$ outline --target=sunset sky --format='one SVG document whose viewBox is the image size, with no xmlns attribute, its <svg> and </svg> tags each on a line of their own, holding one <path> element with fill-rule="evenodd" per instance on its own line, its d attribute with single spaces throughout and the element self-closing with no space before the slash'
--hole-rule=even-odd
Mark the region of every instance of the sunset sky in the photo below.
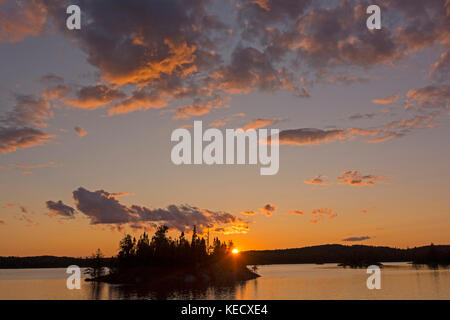
<svg viewBox="0 0 450 320">
<path fill-rule="evenodd" d="M 332 243 L 410 247 L 429 244 L 450 244 L 450 103 L 450 0 L 313 1 L 309 0 L 129 0 L 26 0 L 22 1 L 0 0 L 0 256 L 51 255 L 84 256 L 99 248 L 107 255 L 116 254 L 119 240 L 126 232 L 137 236 L 146 229 L 152 235 L 157 225 L 168 224 L 171 236 L 192 232 L 192 226 L 225 240 L 233 239 L 239 250 L 287 248 Z M 204 128 L 274 128 L 280 130 L 280 169 L 277 175 L 260 176 L 259 165 L 174 165 L 170 160 L 172 130 L 182 127 L 190 129 L 195 120 L 202 120 Z M 71 3 L 81 7 L 81 30 L 66 29 L 66 9 Z M 373 3 L 381 7 L 382 30 L 368 30 L 366 8 Z"/>
</svg>

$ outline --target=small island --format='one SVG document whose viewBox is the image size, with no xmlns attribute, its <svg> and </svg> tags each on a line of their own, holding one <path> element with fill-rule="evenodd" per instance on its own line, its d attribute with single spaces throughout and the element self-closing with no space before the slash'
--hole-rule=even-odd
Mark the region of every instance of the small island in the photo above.
<svg viewBox="0 0 450 320">
<path fill-rule="evenodd" d="M 104 282 L 118 284 L 142 285 L 156 287 L 164 286 L 177 287 L 203 285 L 225 285 L 257 278 L 259 275 L 248 269 L 231 241 L 227 243 L 221 242 L 218 238 L 214 238 L 213 243 L 210 247 L 204 237 L 199 237 L 194 226 L 191 242 L 185 238 L 184 232 L 176 239 L 167 236 L 168 226 L 159 226 L 152 238 L 145 232 L 137 240 L 130 235 L 125 235 L 120 242 L 118 255 L 112 259 L 105 260 L 99 250 L 91 258 L 91 266 L 86 270 L 90 277 L 86 281 Z"/>
</svg>

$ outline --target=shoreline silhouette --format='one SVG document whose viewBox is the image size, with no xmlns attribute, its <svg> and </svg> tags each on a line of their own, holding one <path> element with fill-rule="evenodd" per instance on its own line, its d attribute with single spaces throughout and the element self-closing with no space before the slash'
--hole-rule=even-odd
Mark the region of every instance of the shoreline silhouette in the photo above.
<svg viewBox="0 0 450 320">
<path fill-rule="evenodd" d="M 379 265 L 385 262 L 409 262 L 416 265 L 427 265 L 431 267 L 450 266 L 450 245 L 432 245 L 404 249 L 381 246 L 353 245 L 326 244 L 313 246 L 297 248 L 266 250 L 253 250 L 240 252 L 238 257 L 241 264 L 248 266 L 279 264 L 316 264 L 335 263 L 345 267 L 366 267 L 371 264 Z M 44 255 L 23 257 L 13 256 L 0 256 L 0 269 L 39 268 L 65 268 L 70 265 L 77 265 L 83 268 L 89 268 L 100 261 L 102 266 L 111 266 L 114 261 L 115 257 L 75 257 Z"/>
</svg>

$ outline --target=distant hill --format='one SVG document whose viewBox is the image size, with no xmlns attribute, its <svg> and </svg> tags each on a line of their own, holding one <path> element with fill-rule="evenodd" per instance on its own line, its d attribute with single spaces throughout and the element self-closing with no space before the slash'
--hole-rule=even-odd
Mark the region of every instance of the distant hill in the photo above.
<svg viewBox="0 0 450 320">
<path fill-rule="evenodd" d="M 91 258 L 80 258 L 68 257 L 46 256 L 17 257 L 9 256 L 11 257 L 0 257 L 0 269 L 4 269 L 8 268 L 12 269 L 23 268 L 66 268 L 71 265 L 76 265 L 80 267 L 87 267 L 91 265 Z M 105 258 L 106 263 L 110 258 Z"/>
<path fill-rule="evenodd" d="M 377 246 L 355 245 L 348 246 L 337 244 L 328 244 L 299 248 L 252 251 L 244 251 L 240 253 L 243 260 L 247 265 L 288 264 L 319 263 L 338 263 L 351 266 L 362 266 L 379 262 L 412 262 L 420 264 L 428 264 L 437 265 L 439 264 L 450 265 L 450 245 L 434 245 L 404 249 L 394 248 L 383 246 Z M 91 265 L 91 258 L 85 258 L 63 257 L 49 256 L 36 256 L 32 257 L 0 257 L 0 269 L 11 268 L 65 268 L 71 265 L 77 265 L 81 267 L 87 267 Z M 104 258 L 106 265 L 112 258 Z"/>
<path fill-rule="evenodd" d="M 444 264 L 448 264 L 450 260 L 450 245 L 435 245 L 403 249 L 394 248 L 382 246 L 374 246 L 356 245 L 348 246 L 336 244 L 323 245 L 299 248 L 255 251 L 248 251 L 240 253 L 248 265 L 279 264 L 323 263 L 340 263 L 346 265 L 359 265 L 363 263 L 369 264 L 379 262 L 413 262 L 426 264 L 431 263 Z"/>
</svg>

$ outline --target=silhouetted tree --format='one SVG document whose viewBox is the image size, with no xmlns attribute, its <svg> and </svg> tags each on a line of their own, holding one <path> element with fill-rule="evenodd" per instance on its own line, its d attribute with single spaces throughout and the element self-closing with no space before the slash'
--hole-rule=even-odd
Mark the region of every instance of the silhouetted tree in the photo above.
<svg viewBox="0 0 450 320">
<path fill-rule="evenodd" d="M 89 274 L 92 278 L 96 278 L 102 276 L 104 273 L 104 257 L 100 249 L 96 249 L 98 250 L 93 254 L 92 255 L 90 259 L 91 259 L 90 267 L 86 269 L 85 273 Z"/>
</svg>

